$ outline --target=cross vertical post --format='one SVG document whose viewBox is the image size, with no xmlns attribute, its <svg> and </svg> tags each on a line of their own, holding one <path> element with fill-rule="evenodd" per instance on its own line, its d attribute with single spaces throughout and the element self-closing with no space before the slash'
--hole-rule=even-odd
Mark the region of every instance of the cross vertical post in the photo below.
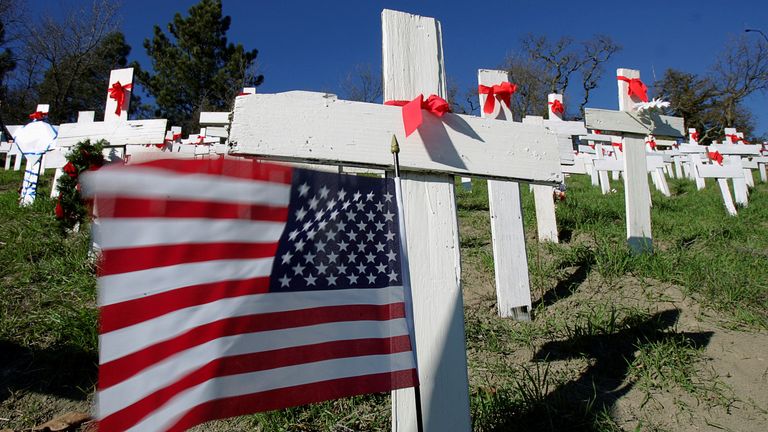
<svg viewBox="0 0 768 432">
<path fill-rule="evenodd" d="M 421 401 L 425 431 L 467 431 L 471 429 L 462 295 L 460 279 L 460 251 L 453 175 L 427 174 L 404 171 L 401 176 L 406 232 L 419 234 L 420 241 L 408 241 L 408 255 L 420 259 L 412 262 L 430 262 L 428 266 L 412 266 L 410 271 L 419 369 Z M 420 93 L 426 96 L 433 94 L 443 97 L 447 95 L 440 22 L 432 18 L 388 10 L 382 12 L 384 100 L 411 100 Z M 392 392 L 392 431 L 417 431 L 416 403 L 413 389 L 403 389 Z"/>
</svg>

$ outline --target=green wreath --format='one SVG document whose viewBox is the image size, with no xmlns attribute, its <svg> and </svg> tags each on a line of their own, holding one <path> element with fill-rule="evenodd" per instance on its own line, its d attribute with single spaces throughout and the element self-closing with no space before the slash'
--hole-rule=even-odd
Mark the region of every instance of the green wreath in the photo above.
<svg viewBox="0 0 768 432">
<path fill-rule="evenodd" d="M 90 213 L 90 209 L 86 202 L 81 195 L 79 178 L 82 173 L 88 170 L 95 170 L 104 165 L 103 148 L 110 144 L 103 139 L 93 143 L 88 139 L 76 144 L 66 157 L 67 162 L 62 169 L 64 173 L 57 182 L 59 194 L 55 210 L 55 214 L 63 230 L 71 230 L 86 220 Z"/>
</svg>

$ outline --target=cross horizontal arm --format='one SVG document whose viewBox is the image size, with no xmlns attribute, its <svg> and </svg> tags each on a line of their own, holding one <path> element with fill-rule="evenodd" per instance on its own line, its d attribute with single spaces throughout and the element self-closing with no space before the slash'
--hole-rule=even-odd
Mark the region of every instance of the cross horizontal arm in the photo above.
<svg viewBox="0 0 768 432">
<path fill-rule="evenodd" d="M 66 123 L 61 125 L 58 132 L 57 142 L 59 147 L 70 147 L 75 145 L 79 142 L 88 139 L 95 141 L 102 139 L 107 140 L 111 146 L 117 146 L 139 144 L 159 144 L 164 142 L 167 119 L 154 119 L 152 120 L 145 120 L 81 123 Z"/>
<path fill-rule="evenodd" d="M 417 133 L 404 138 L 401 108 L 383 105 L 339 100 L 332 94 L 296 91 L 276 94 L 256 94 L 236 99 L 230 139 L 234 146 L 233 153 L 268 157 L 279 160 L 333 164 L 374 168 L 386 168 L 392 165 L 390 146 L 392 134 L 396 135 L 401 145 L 400 161 L 402 170 L 453 174 L 539 183 L 557 183 L 562 180 L 556 136 L 540 126 L 517 124 L 448 113 L 441 118 L 423 112 L 424 121 Z"/>
<path fill-rule="evenodd" d="M 624 111 L 618 111 L 586 108 L 585 113 L 585 124 L 587 128 L 625 133 L 644 135 L 652 134 L 658 137 L 665 137 L 678 138 L 686 136 L 683 122 L 683 118 L 668 116 L 645 112 L 641 113 L 632 113 Z"/>
</svg>

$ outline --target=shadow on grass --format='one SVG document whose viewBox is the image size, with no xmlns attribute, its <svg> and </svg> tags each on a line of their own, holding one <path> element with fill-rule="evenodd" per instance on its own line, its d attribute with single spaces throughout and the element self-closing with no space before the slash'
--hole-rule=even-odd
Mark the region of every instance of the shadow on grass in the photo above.
<svg viewBox="0 0 768 432">
<path fill-rule="evenodd" d="M 566 340 L 547 342 L 534 356 L 534 367 L 525 370 L 525 374 L 517 379 L 516 392 L 480 395 L 484 419 L 481 425 L 476 424 L 474 429 L 485 431 L 530 430 L 545 431 L 562 431 L 619 430 L 610 415 L 618 399 L 627 394 L 636 382 L 626 379 L 631 375 L 630 366 L 636 358 L 638 347 L 650 343 L 674 338 L 686 340 L 693 348 L 705 347 L 712 336 L 712 332 L 688 333 L 676 333 L 671 331 L 679 315 L 677 309 L 660 312 L 638 322 L 623 326 L 621 330 L 608 334 L 584 334 Z M 551 361 L 584 358 L 590 359 L 590 365 L 577 379 L 565 382 L 549 389 L 549 365 Z"/>
<path fill-rule="evenodd" d="M 97 354 L 68 346 L 39 350 L 31 349 L 6 340 L 0 340 L 0 403 L 6 399 L 15 391 L 20 390 L 31 391 L 37 393 L 53 395 L 74 400 L 85 400 L 92 391 L 97 379 Z"/>
<path fill-rule="evenodd" d="M 582 283 L 586 280 L 592 266 L 591 262 L 585 262 L 578 266 L 574 272 L 566 278 L 558 282 L 556 286 L 546 292 L 537 300 L 532 305 L 532 309 L 535 310 L 541 306 L 549 306 L 562 299 L 569 297 L 578 287 Z"/>
</svg>

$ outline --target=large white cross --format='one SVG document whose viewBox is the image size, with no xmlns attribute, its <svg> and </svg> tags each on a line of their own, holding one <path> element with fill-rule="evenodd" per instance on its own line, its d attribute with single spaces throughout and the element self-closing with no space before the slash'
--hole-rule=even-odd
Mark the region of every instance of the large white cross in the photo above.
<svg viewBox="0 0 768 432">
<path fill-rule="evenodd" d="M 422 406 L 426 431 L 467 431 L 471 428 L 461 286 L 459 242 L 453 175 L 459 175 L 531 182 L 554 185 L 562 181 L 555 136 L 540 127 L 447 113 L 441 119 L 424 112 L 424 122 L 417 132 L 405 139 L 400 107 L 339 100 L 334 95 L 308 92 L 289 92 L 278 94 L 258 94 L 236 99 L 230 138 L 236 153 L 290 161 L 392 169 L 390 142 L 394 133 L 400 142 L 404 208 L 410 260 Z M 384 100 L 412 99 L 420 93 L 446 95 L 440 23 L 431 18 L 386 10 L 382 13 Z M 393 430 L 416 431 L 416 419 L 413 389 L 393 392 Z"/>
<path fill-rule="evenodd" d="M 676 138 L 684 136 L 683 118 L 663 116 L 653 112 L 637 113 L 633 105 L 639 101 L 628 94 L 628 82 L 618 80 L 619 111 L 592 109 L 585 109 L 585 123 L 587 128 L 592 129 L 614 131 L 623 136 L 625 200 L 627 236 L 629 245 L 633 252 L 652 252 L 652 242 L 650 206 L 650 195 L 646 160 L 645 137 L 651 133 L 655 136 Z M 640 71 L 628 69 L 617 69 L 617 76 L 640 79 Z"/>
<path fill-rule="evenodd" d="M 104 122 L 93 122 L 93 111 L 83 112 L 76 123 L 65 123 L 60 125 L 57 143 L 62 152 L 66 154 L 68 150 L 79 142 L 88 139 L 95 141 L 103 139 L 109 142 L 109 148 L 105 151 L 121 153 L 126 156 L 131 153 L 126 146 L 132 145 L 159 144 L 164 142 L 167 119 L 135 120 L 126 120 L 130 106 L 130 89 L 128 89 L 119 116 L 116 112 L 117 101 L 107 93 L 105 107 Z M 123 86 L 132 85 L 133 81 L 133 68 L 113 70 L 110 75 L 109 88 L 118 82 Z M 56 172 L 54 179 L 54 196 L 56 180 L 62 175 L 60 167 Z"/>
</svg>

